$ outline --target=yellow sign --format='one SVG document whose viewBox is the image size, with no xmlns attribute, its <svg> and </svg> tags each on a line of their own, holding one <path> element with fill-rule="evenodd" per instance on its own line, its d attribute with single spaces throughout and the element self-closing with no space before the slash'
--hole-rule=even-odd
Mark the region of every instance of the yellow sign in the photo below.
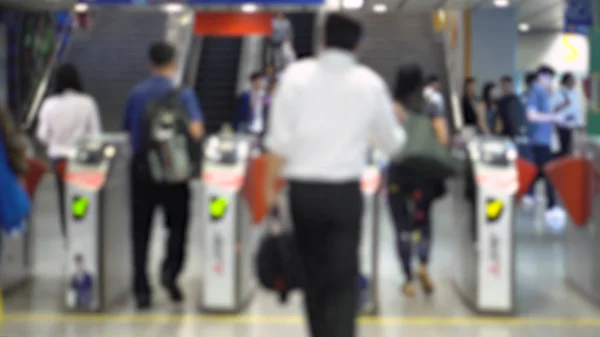
<svg viewBox="0 0 600 337">
<path fill-rule="evenodd" d="M 565 53 L 564 57 L 565 61 L 569 62 L 573 62 L 579 58 L 579 51 L 573 40 L 573 36 L 569 34 L 564 34 L 562 39 L 563 45 L 565 49 Z"/>
<path fill-rule="evenodd" d="M 501 215 L 504 208 L 504 203 L 500 200 L 495 199 L 491 199 L 486 202 L 486 206 L 485 210 L 486 214 L 486 217 L 488 221 L 496 221 L 500 216 Z"/>
</svg>

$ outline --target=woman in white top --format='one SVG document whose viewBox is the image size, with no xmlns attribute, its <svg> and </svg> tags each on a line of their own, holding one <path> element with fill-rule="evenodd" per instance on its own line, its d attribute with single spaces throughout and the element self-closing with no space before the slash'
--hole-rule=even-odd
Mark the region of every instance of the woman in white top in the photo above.
<svg viewBox="0 0 600 337">
<path fill-rule="evenodd" d="M 56 69 L 55 80 L 55 94 L 45 99 L 39 113 L 37 136 L 39 140 L 47 146 L 47 152 L 55 170 L 59 202 L 59 210 L 62 233 L 66 236 L 66 226 L 64 198 L 64 185 L 57 172 L 57 167 L 64 164 L 65 160 L 74 155 L 77 141 L 86 136 L 92 136 L 101 134 L 101 126 L 97 104 L 94 99 L 83 91 L 83 86 L 78 72 L 73 64 L 63 64 Z"/>
</svg>

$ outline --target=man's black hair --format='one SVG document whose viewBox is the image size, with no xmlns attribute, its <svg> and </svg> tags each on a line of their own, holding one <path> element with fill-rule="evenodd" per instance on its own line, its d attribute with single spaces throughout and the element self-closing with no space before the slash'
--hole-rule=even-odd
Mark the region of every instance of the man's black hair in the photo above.
<svg viewBox="0 0 600 337">
<path fill-rule="evenodd" d="M 429 75 L 426 80 L 425 83 L 426 85 L 430 85 L 434 83 L 439 82 L 439 77 L 436 75 Z"/>
<path fill-rule="evenodd" d="M 156 42 L 150 45 L 148 52 L 149 59 L 152 65 L 159 68 L 166 66 L 173 62 L 176 56 L 176 51 L 175 47 L 168 43 L 163 41 L 159 41 L 161 42 Z"/>
<path fill-rule="evenodd" d="M 254 81 L 260 79 L 263 75 L 263 73 L 259 72 L 253 72 L 250 76 L 250 81 Z"/>
<path fill-rule="evenodd" d="M 574 73 L 568 72 L 564 74 L 563 74 L 561 78 L 561 85 L 565 85 L 570 81 L 574 81 L 575 79 Z"/>
<path fill-rule="evenodd" d="M 527 87 L 531 86 L 535 82 L 537 75 L 537 74 L 533 72 L 530 72 L 525 75 L 525 83 Z"/>
<path fill-rule="evenodd" d="M 554 76 L 556 72 L 555 71 L 552 67 L 545 65 L 543 65 L 539 67 L 537 71 L 537 75 L 545 75 Z"/>
<path fill-rule="evenodd" d="M 511 83 L 511 84 L 513 83 L 513 79 L 512 77 L 508 75 L 505 75 L 501 77 L 501 82 L 506 83 Z"/>
<path fill-rule="evenodd" d="M 418 64 L 408 64 L 399 67 L 396 74 L 396 81 L 394 89 L 394 96 L 395 100 L 403 104 L 408 108 L 419 112 L 424 103 L 422 92 L 424 85 L 424 77 L 422 69 Z"/>
<path fill-rule="evenodd" d="M 68 63 L 59 66 L 56 70 L 55 77 L 55 91 L 59 94 L 63 93 L 68 90 L 79 92 L 83 92 L 83 87 L 78 70 L 76 68 L 73 64 Z"/>
<path fill-rule="evenodd" d="M 363 33 L 363 29 L 360 22 L 347 16 L 340 14 L 329 14 L 326 20 L 325 27 L 325 45 L 329 48 L 336 48 L 349 51 L 353 51 L 357 48 Z"/>
</svg>

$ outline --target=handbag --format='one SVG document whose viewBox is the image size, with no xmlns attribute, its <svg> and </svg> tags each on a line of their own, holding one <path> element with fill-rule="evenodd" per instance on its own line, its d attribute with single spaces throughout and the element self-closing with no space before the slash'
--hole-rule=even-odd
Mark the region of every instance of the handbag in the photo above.
<svg viewBox="0 0 600 337">
<path fill-rule="evenodd" d="M 435 134 L 430 117 L 413 113 L 411 113 L 404 124 L 407 135 L 407 141 L 405 147 L 398 153 L 391 158 L 392 163 L 399 169 L 403 171 L 414 172 L 426 178 L 442 180 L 459 173 L 462 169 L 459 161 L 453 157 L 448 149 L 440 143 Z"/>
</svg>

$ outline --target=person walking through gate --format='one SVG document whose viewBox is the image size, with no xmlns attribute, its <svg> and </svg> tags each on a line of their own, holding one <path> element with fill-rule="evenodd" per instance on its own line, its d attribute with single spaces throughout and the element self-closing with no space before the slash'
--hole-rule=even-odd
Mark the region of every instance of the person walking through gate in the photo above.
<svg viewBox="0 0 600 337">
<path fill-rule="evenodd" d="M 149 47 L 149 57 L 151 65 L 151 76 L 134 88 L 127 101 L 124 128 L 130 135 L 134 152 L 131 175 L 133 260 L 134 274 L 133 285 L 138 307 L 144 309 L 151 307 L 151 291 L 146 274 L 148 249 L 154 210 L 159 204 L 163 209 L 168 231 L 167 254 L 162 266 L 161 281 L 173 301 L 180 302 L 184 297 L 175 281 L 183 268 L 189 213 L 190 194 L 187 180 L 163 182 L 156 180 L 156 163 L 148 159 L 149 144 L 153 141 L 150 137 L 165 136 L 163 130 L 147 129 L 147 124 L 162 127 L 164 122 L 173 120 L 173 115 L 159 121 L 148 120 L 150 116 L 163 116 L 168 113 L 184 111 L 174 117 L 189 124 L 177 129 L 175 133 L 182 129 L 189 134 L 183 134 L 178 140 L 189 138 L 193 141 L 199 141 L 204 132 L 203 117 L 196 96 L 191 89 L 180 90 L 176 89 L 172 80 L 176 73 L 177 67 L 175 47 L 163 42 L 156 42 Z M 176 153 L 171 157 L 180 159 L 188 154 Z M 179 164 L 175 161 L 172 166 Z M 161 106 L 167 103 L 171 105 Z"/>
<path fill-rule="evenodd" d="M 325 21 L 325 49 L 319 56 L 291 64 L 283 73 L 273 100 L 265 143 L 267 151 L 266 205 L 273 206 L 276 196 L 276 184 L 281 172 L 288 182 L 290 207 L 295 237 L 306 276 L 305 303 L 312 337 L 354 337 L 356 333 L 355 321 L 358 310 L 358 250 L 363 204 L 359 182 L 366 164 L 366 155 L 371 138 L 385 152 L 391 155 L 403 147 L 406 135 L 402 127 L 397 124 L 392 100 L 383 79 L 370 69 L 358 63 L 355 55 L 362 37 L 362 25 L 355 20 L 339 14 L 330 14 Z"/>
</svg>

